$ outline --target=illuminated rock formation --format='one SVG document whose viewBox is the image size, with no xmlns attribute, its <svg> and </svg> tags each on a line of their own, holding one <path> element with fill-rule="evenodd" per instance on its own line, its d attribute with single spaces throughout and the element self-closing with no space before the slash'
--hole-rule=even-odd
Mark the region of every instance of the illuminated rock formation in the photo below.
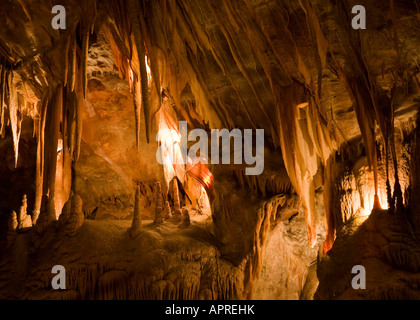
<svg viewBox="0 0 420 320">
<path fill-rule="evenodd" d="M 18 229 L 23 229 L 32 227 L 32 217 L 29 215 L 27 215 L 27 198 L 26 193 L 23 197 L 22 202 L 22 204 L 19 211 L 19 220 Z"/>
<path fill-rule="evenodd" d="M 173 182 L 173 188 L 174 206 L 174 215 L 180 215 L 181 213 L 181 208 L 179 194 L 178 182 L 176 178 Z"/>
<path fill-rule="evenodd" d="M 47 209 L 52 206 L 52 204 L 48 197 L 49 196 L 43 196 L 42 199 L 42 204 L 41 208 L 42 208 L 36 223 L 34 227 L 34 232 L 39 235 L 40 235 L 44 234 L 47 229 L 52 223 L 54 221 L 50 214 L 51 210 Z"/>
<path fill-rule="evenodd" d="M 158 225 L 162 224 L 165 218 L 165 214 L 164 201 L 162 193 L 160 181 L 156 183 L 155 200 L 155 214 L 154 225 Z"/>
<path fill-rule="evenodd" d="M 165 208 L 164 206 L 165 214 L 165 219 L 167 220 L 171 218 L 172 217 L 172 213 L 171 208 L 169 202 L 170 201 L 165 201 Z"/>
<path fill-rule="evenodd" d="M 181 223 L 182 227 L 186 227 L 190 226 L 190 216 L 189 211 L 185 208 L 183 208 L 182 211 Z"/>
<path fill-rule="evenodd" d="M 58 220 L 60 229 L 65 235 L 74 236 L 76 233 L 82 226 L 84 222 L 83 206 L 83 202 L 81 198 L 77 193 L 71 197 L 71 200 L 67 201 L 63 208 L 62 215 Z"/>
<path fill-rule="evenodd" d="M 140 186 L 137 186 L 136 189 L 135 197 L 134 210 L 132 223 L 131 227 L 128 231 L 129 234 L 132 239 L 136 238 L 140 233 L 142 229 L 142 225 L 140 207 L 140 196 L 141 198 L 140 191 Z"/>
</svg>

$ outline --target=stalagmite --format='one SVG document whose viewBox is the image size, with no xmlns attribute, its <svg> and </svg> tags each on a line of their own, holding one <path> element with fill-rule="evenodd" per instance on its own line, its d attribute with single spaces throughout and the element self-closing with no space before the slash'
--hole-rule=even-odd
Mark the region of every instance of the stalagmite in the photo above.
<svg viewBox="0 0 420 320">
<path fill-rule="evenodd" d="M 71 199 L 71 206 L 70 211 L 67 205 L 66 211 L 62 212 L 67 215 L 67 220 L 65 218 L 63 231 L 65 235 L 74 236 L 76 233 L 82 226 L 84 222 L 83 206 L 83 202 L 81 198 L 78 194 L 74 194 Z"/>
<path fill-rule="evenodd" d="M 131 238 L 132 239 L 136 238 L 140 233 L 142 229 L 142 225 L 140 209 L 140 201 L 141 193 L 139 184 L 136 188 L 133 219 L 132 224 L 132 225 L 128 232 Z"/>
<path fill-rule="evenodd" d="M 66 226 L 68 219 L 70 218 L 72 206 L 71 201 L 71 199 L 69 199 L 64 205 L 62 209 L 62 211 L 59 217 L 57 226 L 59 230 L 64 230 Z"/>
<path fill-rule="evenodd" d="M 43 235 L 53 221 L 54 221 L 51 216 L 50 216 L 48 207 L 52 206 L 51 205 L 51 202 L 48 197 L 49 196 L 43 195 L 42 199 L 41 210 L 39 216 L 33 229 L 37 235 Z M 35 247 L 38 247 L 38 241 L 35 241 Z"/>
<path fill-rule="evenodd" d="M 182 224 L 181 225 L 182 227 L 186 227 L 190 226 L 190 215 L 187 209 L 185 208 L 183 208 L 182 211 L 182 216 L 181 220 Z"/>
<path fill-rule="evenodd" d="M 25 193 L 23 196 L 22 203 L 19 213 L 19 222 L 18 229 L 24 229 L 32 227 L 32 218 L 31 216 L 27 214 L 27 197 Z"/>
<path fill-rule="evenodd" d="M 174 215 L 178 216 L 182 214 L 181 209 L 180 201 L 179 196 L 178 181 L 179 180 L 175 179 L 173 181 L 173 188 L 174 206 Z"/>
<path fill-rule="evenodd" d="M 159 225 L 163 223 L 165 216 L 164 217 L 165 212 L 163 199 L 161 187 L 161 183 L 157 181 L 156 185 L 155 198 L 155 216 L 154 223 L 155 225 Z"/>
<path fill-rule="evenodd" d="M 171 208 L 170 205 L 169 201 L 165 201 L 165 219 L 167 220 L 171 218 L 172 216 Z"/>
</svg>

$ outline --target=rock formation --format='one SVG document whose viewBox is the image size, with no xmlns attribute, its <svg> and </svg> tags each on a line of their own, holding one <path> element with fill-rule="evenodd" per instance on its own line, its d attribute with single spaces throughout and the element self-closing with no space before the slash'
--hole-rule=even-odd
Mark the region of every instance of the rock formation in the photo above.
<svg viewBox="0 0 420 320">
<path fill-rule="evenodd" d="M 156 185 L 155 198 L 155 214 L 154 225 L 158 225 L 162 224 L 165 218 L 165 214 L 164 201 L 161 188 L 161 183 L 157 181 Z"/>
<path fill-rule="evenodd" d="M 44 234 L 47 229 L 52 223 L 54 221 L 50 214 L 51 210 L 47 209 L 52 206 L 51 202 L 48 197 L 48 196 L 44 195 L 42 198 L 42 202 L 41 211 L 34 227 L 34 232 L 40 235 Z"/>
<path fill-rule="evenodd" d="M 181 219 L 182 212 L 181 209 L 179 194 L 178 181 L 177 179 L 174 179 L 173 184 L 173 194 L 174 200 L 173 198 L 174 204 L 174 209 L 173 214 L 174 218 L 178 220 Z"/>
<path fill-rule="evenodd" d="M 167 220 L 171 219 L 172 215 L 172 212 L 169 201 L 165 201 L 164 210 L 165 208 L 165 219 Z"/>
<path fill-rule="evenodd" d="M 58 223 L 57 225 L 59 230 L 64 230 L 69 219 L 71 214 L 72 204 L 71 199 L 69 199 L 64 205 L 62 209 L 61 215 L 59 216 Z"/>
<path fill-rule="evenodd" d="M 26 193 L 24 196 L 23 194 L 22 204 L 19 211 L 19 220 L 18 229 L 24 229 L 32 227 L 32 218 L 31 216 L 27 214 L 27 198 Z"/>
<path fill-rule="evenodd" d="M 140 196 L 141 198 L 140 190 L 140 186 L 136 187 L 135 197 L 134 210 L 132 223 L 131 227 L 128 231 L 129 234 L 132 239 L 136 238 L 140 233 L 142 230 L 142 224 L 140 208 Z"/>
<path fill-rule="evenodd" d="M 77 231 L 81 228 L 84 222 L 83 206 L 83 202 L 81 198 L 78 194 L 74 194 L 69 201 L 67 201 L 62 210 L 62 214 L 59 218 L 58 222 L 58 226 L 61 232 L 66 235 L 73 236 L 75 235 Z"/>
<path fill-rule="evenodd" d="M 181 227 L 186 227 L 190 226 L 190 216 L 189 212 L 186 208 L 182 208 Z"/>
</svg>

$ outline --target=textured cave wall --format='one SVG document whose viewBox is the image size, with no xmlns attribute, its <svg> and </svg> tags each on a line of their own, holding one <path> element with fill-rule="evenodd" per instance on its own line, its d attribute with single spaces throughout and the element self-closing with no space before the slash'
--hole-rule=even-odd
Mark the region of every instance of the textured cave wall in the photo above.
<svg viewBox="0 0 420 320">
<path fill-rule="evenodd" d="M 340 226 L 337 230 L 337 238 L 331 251 L 326 255 L 320 255 L 317 267 L 317 273 L 319 280 L 319 286 L 315 294 L 315 299 L 367 299 L 371 300 L 390 299 L 419 299 L 420 295 L 419 286 L 419 232 L 417 219 L 418 213 L 413 195 L 416 185 L 410 181 L 417 176 L 418 160 L 416 156 L 418 145 L 418 128 L 408 134 L 402 133 L 398 149 L 401 153 L 397 156 L 401 164 L 398 168 L 401 185 L 406 185 L 408 189 L 405 193 L 405 210 L 393 213 L 389 210 L 374 210 L 362 215 L 360 211 L 354 214 L 355 205 L 362 202 L 353 198 L 361 196 L 357 193 L 363 188 L 352 188 L 349 183 L 348 174 L 341 175 L 341 182 L 337 185 L 348 186 L 343 190 L 339 190 L 338 195 L 345 198 L 337 212 L 343 214 L 335 220 L 340 222 Z M 354 265 L 363 265 L 366 270 L 366 290 L 355 290 L 350 286 L 353 275 L 351 271 Z M 370 179 L 373 185 L 371 173 L 367 172 L 362 180 Z M 367 160 L 361 158 L 359 162 Z M 360 166 L 356 166 L 358 173 Z"/>
<path fill-rule="evenodd" d="M 140 143 L 140 151 L 136 147 L 136 127 L 133 109 L 133 97 L 127 82 L 119 78 L 110 46 L 104 30 L 100 28 L 91 38 L 97 40 L 89 47 L 88 72 L 88 94 L 83 115 L 83 126 L 81 152 L 79 160 L 75 168 L 75 192 L 81 195 L 86 216 L 98 219 L 113 217 L 119 219 L 126 218 L 132 214 L 134 202 L 134 190 L 136 185 L 140 183 L 142 190 L 142 216 L 149 219 L 153 219 L 154 191 L 156 181 L 160 181 L 164 186 L 163 168 L 156 160 L 157 144 L 153 143 L 147 144 L 145 134 L 145 119 L 141 117 L 140 126 L 141 130 Z M 157 134 L 158 127 L 153 126 L 151 134 L 154 138 Z"/>
<path fill-rule="evenodd" d="M 267 236 L 267 243 L 263 255 L 261 272 L 256 285 L 253 298 L 258 299 L 273 300 L 310 300 L 314 298 L 314 294 L 318 286 L 318 280 L 316 272 L 316 265 L 319 247 L 311 248 L 307 245 L 307 234 L 305 231 L 305 221 L 304 214 L 298 211 L 298 201 L 295 196 L 287 199 L 288 208 L 291 212 L 287 214 L 282 213 L 280 218 L 271 226 Z M 325 230 L 323 224 L 323 207 L 317 207 L 318 217 L 318 239 L 325 239 Z M 316 197 L 321 200 L 322 194 L 318 191 Z M 322 200 L 317 203 L 322 206 Z"/>
</svg>

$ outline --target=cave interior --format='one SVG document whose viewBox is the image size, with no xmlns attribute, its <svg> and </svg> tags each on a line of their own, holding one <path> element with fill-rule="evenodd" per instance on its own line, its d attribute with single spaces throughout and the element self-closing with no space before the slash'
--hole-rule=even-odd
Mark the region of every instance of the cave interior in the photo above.
<svg viewBox="0 0 420 320">
<path fill-rule="evenodd" d="M 355 0 L 59 0 L 0 0 L 0 273 L 0 299 L 32 299 L 243 300 L 420 299 L 420 161 L 418 115 L 420 100 L 420 4 L 419 0 L 362 1 L 366 12 L 366 28 L 353 29 Z M 66 269 L 66 289 L 52 288 L 52 267 L 59 265 Z M 354 266 L 361 266 L 366 270 L 365 288 L 356 290 L 352 284 Z"/>
</svg>

